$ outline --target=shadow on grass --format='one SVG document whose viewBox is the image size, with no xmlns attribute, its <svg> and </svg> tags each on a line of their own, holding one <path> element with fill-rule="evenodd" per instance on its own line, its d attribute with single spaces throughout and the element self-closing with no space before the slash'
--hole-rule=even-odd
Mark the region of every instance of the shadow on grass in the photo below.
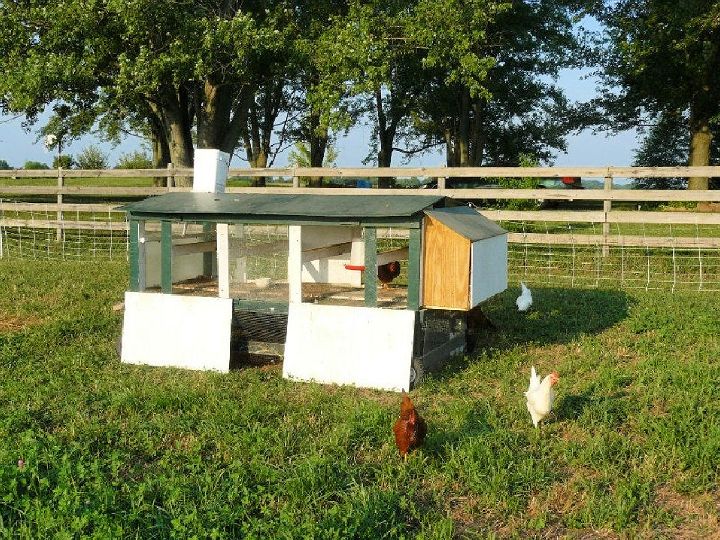
<svg viewBox="0 0 720 540">
<path fill-rule="evenodd" d="M 540 345 L 565 344 L 573 341 L 582 336 L 600 333 L 625 319 L 634 301 L 621 291 L 598 289 L 575 289 L 544 287 L 532 287 L 533 305 L 527 312 L 519 312 L 515 304 L 520 289 L 513 287 L 483 304 L 481 308 L 491 323 L 468 337 L 468 353 L 463 359 L 457 358 L 435 376 L 441 380 L 451 377 L 471 364 L 483 350 L 491 349 L 501 351 L 510 349 L 524 343 Z"/>
<path fill-rule="evenodd" d="M 567 343 L 582 335 L 598 333 L 618 323 L 627 317 L 632 302 L 623 291 L 553 288 L 533 288 L 533 306 L 526 312 L 518 312 L 515 301 L 519 291 L 510 290 L 488 302 L 486 312 L 497 328 L 493 339 L 506 346 L 524 342 L 532 342 L 542 344 Z"/>
</svg>

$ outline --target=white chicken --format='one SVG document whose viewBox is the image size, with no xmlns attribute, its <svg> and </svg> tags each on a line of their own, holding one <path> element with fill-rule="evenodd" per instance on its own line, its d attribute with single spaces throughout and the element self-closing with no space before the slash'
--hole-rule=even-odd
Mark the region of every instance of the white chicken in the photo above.
<svg viewBox="0 0 720 540">
<path fill-rule="evenodd" d="M 530 289 L 526 286 L 524 282 L 521 282 L 521 295 L 516 299 L 516 303 L 518 310 L 523 312 L 528 310 L 532 304 L 532 295 Z"/>
<path fill-rule="evenodd" d="M 542 379 L 537 375 L 534 365 L 531 369 L 530 381 L 528 389 L 525 393 L 527 400 L 527 407 L 532 419 L 533 424 L 537 428 L 539 423 L 550 413 L 555 397 L 555 392 L 552 387 L 559 381 L 559 374 L 554 371 Z"/>
</svg>

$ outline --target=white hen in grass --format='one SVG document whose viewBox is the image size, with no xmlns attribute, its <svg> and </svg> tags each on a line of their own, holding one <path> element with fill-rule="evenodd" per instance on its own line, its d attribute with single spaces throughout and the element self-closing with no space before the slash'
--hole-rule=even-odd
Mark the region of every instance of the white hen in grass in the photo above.
<svg viewBox="0 0 720 540">
<path fill-rule="evenodd" d="M 530 289 L 526 286 L 524 282 L 521 282 L 521 295 L 516 299 L 516 303 L 518 310 L 523 312 L 528 310 L 532 304 L 532 295 Z"/>
<path fill-rule="evenodd" d="M 537 428 L 539 423 L 550 413 L 555 397 L 555 393 L 552 387 L 559 381 L 559 374 L 554 371 L 542 379 L 537 375 L 534 365 L 531 369 L 530 381 L 528 389 L 525 393 L 527 400 L 527 407 L 532 419 L 533 424 Z"/>
</svg>

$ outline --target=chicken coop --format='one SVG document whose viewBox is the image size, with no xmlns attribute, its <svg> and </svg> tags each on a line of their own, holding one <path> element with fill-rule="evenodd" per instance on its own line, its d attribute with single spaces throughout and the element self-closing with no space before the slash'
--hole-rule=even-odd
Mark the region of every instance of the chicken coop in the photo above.
<svg viewBox="0 0 720 540">
<path fill-rule="evenodd" d="M 440 367 L 448 358 L 466 350 L 466 311 L 507 287 L 507 232 L 469 207 L 451 207 L 452 201 L 441 196 L 409 195 L 356 195 L 175 192 L 126 205 L 129 224 L 130 287 L 126 294 L 121 354 L 122 362 L 228 371 L 233 354 L 272 354 L 283 358 L 283 375 L 290 379 L 394 390 L 408 390 L 425 372 Z"/>
</svg>

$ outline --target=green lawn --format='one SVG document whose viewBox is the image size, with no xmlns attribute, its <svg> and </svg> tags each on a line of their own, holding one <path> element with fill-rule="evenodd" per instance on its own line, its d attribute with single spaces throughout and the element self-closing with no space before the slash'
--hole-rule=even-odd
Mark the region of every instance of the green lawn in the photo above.
<svg viewBox="0 0 720 540">
<path fill-rule="evenodd" d="M 206 538 L 558 537 L 708 537 L 719 532 L 720 399 L 720 338 L 716 316 L 719 294 L 534 288 L 535 305 L 527 315 L 514 310 L 516 288 L 488 302 L 486 310 L 499 329 L 480 338 L 477 350 L 411 393 L 430 429 L 425 446 L 402 463 L 394 447 L 391 428 L 400 406 L 398 394 L 286 382 L 277 367 L 247 367 L 226 375 L 120 365 L 115 348 L 122 318 L 110 309 L 125 289 L 127 268 L 119 262 L 0 261 L 0 502 L 0 537 L 37 538 L 109 537 Z M 540 431 L 533 428 L 522 397 L 531 363 L 544 375 L 553 367 L 561 373 L 555 414 Z"/>
</svg>

